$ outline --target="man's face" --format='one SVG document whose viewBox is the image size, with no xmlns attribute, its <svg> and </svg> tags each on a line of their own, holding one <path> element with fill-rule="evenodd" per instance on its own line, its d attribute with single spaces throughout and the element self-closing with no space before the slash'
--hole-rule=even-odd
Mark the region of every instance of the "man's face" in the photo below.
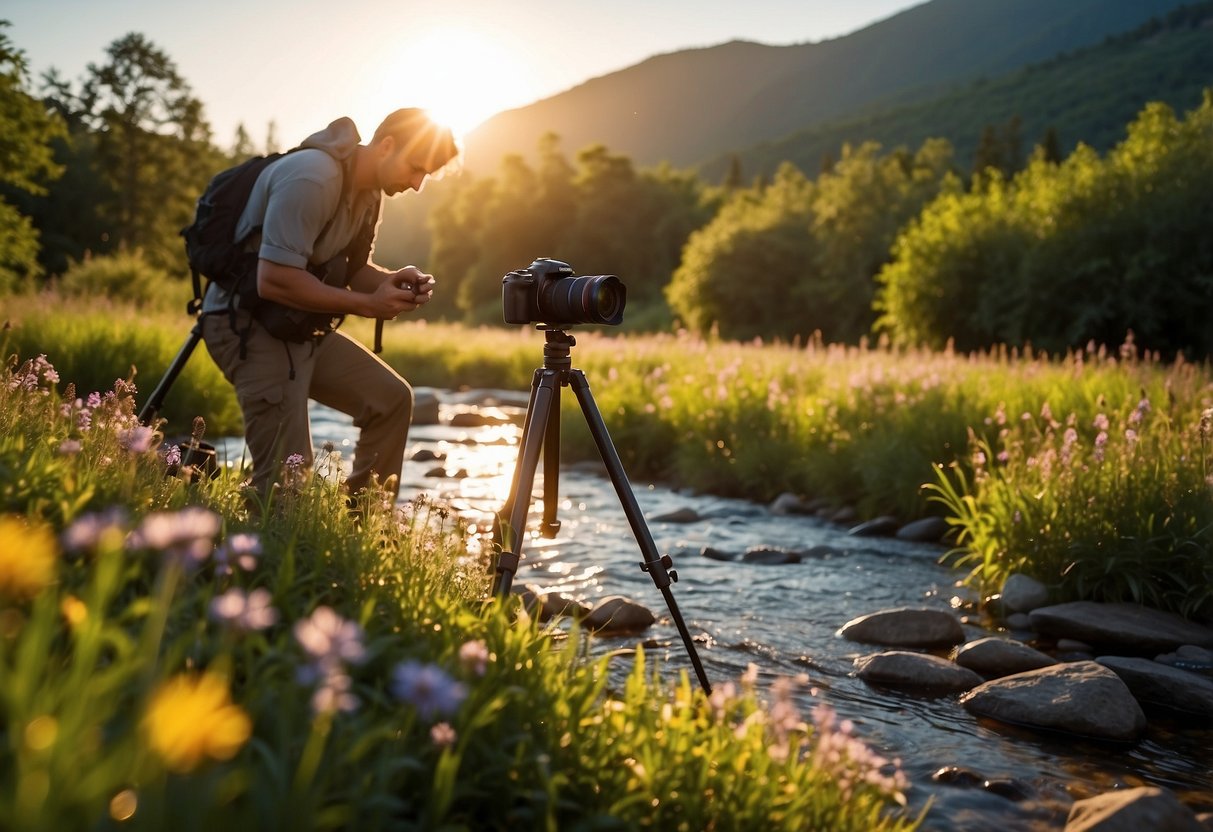
<svg viewBox="0 0 1213 832">
<path fill-rule="evenodd" d="M 429 173 L 424 164 L 418 157 L 423 157 L 422 148 L 410 151 L 397 145 L 392 137 L 388 137 L 383 140 L 382 154 L 378 160 L 377 171 L 380 189 L 386 194 L 391 196 L 410 189 L 421 192 Z"/>
</svg>

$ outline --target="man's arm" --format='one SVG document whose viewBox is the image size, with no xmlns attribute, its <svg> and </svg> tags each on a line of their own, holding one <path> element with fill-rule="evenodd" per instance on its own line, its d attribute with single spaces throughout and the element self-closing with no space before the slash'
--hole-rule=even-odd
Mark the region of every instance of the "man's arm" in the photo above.
<svg viewBox="0 0 1213 832">
<path fill-rule="evenodd" d="M 428 294 L 415 292 L 408 269 L 397 272 L 385 272 L 369 264 L 354 275 L 350 290 L 325 284 L 308 271 L 260 259 L 258 265 L 257 284 L 260 297 L 294 308 L 312 312 L 325 312 L 337 314 L 351 314 L 369 318 L 391 319 L 404 312 L 412 311 L 429 299 Z M 370 273 L 367 269 L 373 269 L 377 274 Z"/>
</svg>

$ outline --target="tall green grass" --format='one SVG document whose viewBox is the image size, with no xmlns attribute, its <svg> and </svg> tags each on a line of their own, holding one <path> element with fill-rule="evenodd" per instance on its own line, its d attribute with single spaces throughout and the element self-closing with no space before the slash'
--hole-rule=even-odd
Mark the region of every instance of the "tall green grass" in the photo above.
<svg viewBox="0 0 1213 832">
<path fill-rule="evenodd" d="M 126 383 L 78 402 L 70 382 L 47 360 L 9 365 L 0 378 L 0 744 L 0 828 L 21 830 L 102 829 L 682 829 L 893 830 L 917 826 L 899 805 L 905 784 L 895 764 L 878 758 L 824 707 L 811 718 L 796 711 L 784 679 L 764 702 L 747 678 L 703 696 L 684 675 L 676 682 L 655 675 L 640 652 L 623 689 L 608 686 L 605 659 L 589 660 L 582 638 L 544 629 L 513 602 L 489 601 L 485 556 L 469 552 L 444 507 L 420 501 L 399 508 L 367 495 L 352 514 L 324 456 L 312 472 L 289 467 L 269 499 L 250 503 L 233 472 L 197 479 L 134 418 L 135 399 Z"/>
<path fill-rule="evenodd" d="M 1022 570 L 1047 582 L 1059 599 L 1096 598 L 1135 600 L 1201 616 L 1213 614 L 1206 576 L 1213 542 L 1208 515 L 1207 451 L 1197 428 L 1213 397 L 1209 368 L 1137 354 L 1131 342 L 1112 352 L 1094 346 L 1062 356 L 1002 350 L 974 354 L 864 346 L 733 343 L 679 334 L 617 337 L 574 329 L 573 366 L 583 369 L 629 475 L 762 501 L 789 490 L 835 506 L 854 505 L 863 516 L 890 514 L 904 520 L 935 513 L 953 518 L 961 543 L 960 562 L 986 593 L 996 592 L 1009 573 Z M 388 325 L 383 357 L 416 385 L 526 388 L 543 360 L 543 334 L 527 328 L 473 330 L 418 321 Z M 56 361 L 113 375 L 114 366 L 129 367 L 135 329 L 161 346 L 150 366 L 156 369 L 188 327 L 188 319 L 145 315 L 136 327 L 121 306 L 108 310 L 106 321 L 52 297 L 20 308 L 15 334 L 25 357 L 44 351 Z M 230 390 L 202 353 L 183 376 L 169 398 L 174 424 L 204 414 L 213 431 L 239 430 Z M 568 461 L 597 456 L 573 395 L 566 393 L 562 456 Z M 1100 414 L 1114 423 L 1103 452 L 1106 464 L 1090 464 Z M 346 329 L 369 343 L 371 324 L 352 320 Z M 1150 402 L 1148 417 L 1137 427 L 1128 422 L 1141 400 Z M 1068 463 L 1037 466 L 1050 453 Z M 1071 426 L 1082 441 L 1064 447 Z M 1121 441 L 1132 427 L 1141 441 Z"/>
</svg>

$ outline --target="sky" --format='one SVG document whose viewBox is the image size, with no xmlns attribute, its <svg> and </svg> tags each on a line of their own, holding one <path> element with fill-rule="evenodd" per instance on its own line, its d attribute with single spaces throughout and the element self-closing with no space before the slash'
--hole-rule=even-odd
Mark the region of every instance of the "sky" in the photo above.
<svg viewBox="0 0 1213 832">
<path fill-rule="evenodd" d="M 384 115 L 401 106 L 421 106 L 462 132 L 497 112 L 531 103 L 660 54 L 743 39 L 775 45 L 815 42 L 848 34 L 924 0 L 526 0 L 471 0 L 449 4 L 378 0 L 217 0 L 184 3 L 173 0 L 3 0 L 0 19 L 11 22 L 5 34 L 28 61 L 35 93 L 43 73 L 52 67 L 72 82 L 82 78 L 89 64 L 105 65 L 107 46 L 130 32 L 142 34 L 167 55 L 203 105 L 217 145 L 232 146 L 239 124 L 262 146 L 272 123 L 279 146 L 292 146 L 339 115 L 353 116 L 366 140 Z"/>
</svg>

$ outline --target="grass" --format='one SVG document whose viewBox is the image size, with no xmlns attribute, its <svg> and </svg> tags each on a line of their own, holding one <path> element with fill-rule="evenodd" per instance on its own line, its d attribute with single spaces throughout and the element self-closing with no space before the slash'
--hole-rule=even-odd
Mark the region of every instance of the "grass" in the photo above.
<svg viewBox="0 0 1213 832">
<path fill-rule="evenodd" d="M 267 501 L 250 504 L 234 472 L 197 478 L 134 417 L 135 393 L 126 382 L 84 398 L 49 359 L 8 363 L 0 381 L 0 743 L 0 829 L 45 830 L 92 828 L 165 829 L 769 829 L 896 830 L 918 825 L 900 806 L 906 785 L 895 764 L 878 758 L 823 706 L 810 717 L 796 712 L 787 678 L 760 696 L 749 677 L 719 685 L 709 699 L 682 678 L 668 681 L 639 654 L 622 690 L 607 686 L 606 659 L 591 660 L 578 633 L 559 639 L 513 603 L 487 600 L 486 556 L 469 551 L 443 507 L 423 502 L 394 507 L 367 495 L 353 516 L 323 457 L 314 471 L 292 469 Z"/>
<path fill-rule="evenodd" d="M 1091 598 L 1140 601 L 1196 617 L 1213 616 L 1213 517 L 1210 507 L 1208 434 L 1199 427 L 1213 400 L 1209 368 L 1140 354 L 1130 342 L 1113 351 L 1093 346 L 1061 356 L 1003 350 L 972 354 L 865 346 L 734 343 L 679 334 L 615 337 L 577 329 L 572 364 L 583 369 L 629 475 L 762 502 L 789 491 L 836 506 L 854 505 L 865 518 L 888 513 L 904 520 L 939 513 L 954 522 L 960 546 L 954 557 L 986 595 L 997 591 L 1012 571 L 1029 573 L 1051 586 L 1056 600 Z M 51 358 L 98 378 L 126 370 L 139 349 L 132 332 L 157 343 L 139 377 L 157 378 L 189 323 L 179 316 L 158 317 L 113 307 L 104 320 L 67 300 L 51 297 L 25 299 L 11 314 L 23 323 L 12 334 L 22 357 L 34 357 L 40 343 L 59 347 Z M 543 337 L 532 329 L 478 329 L 413 322 L 387 326 L 383 357 L 415 384 L 446 387 L 465 385 L 525 389 L 543 358 Z M 203 356 L 193 359 L 169 400 L 179 421 L 204 412 L 213 431 L 232 431 L 234 407 L 229 389 Z M 566 397 L 562 456 L 567 462 L 597 454 L 572 394 Z M 350 320 L 346 329 L 369 344 L 371 325 Z M 1132 423 L 1142 400 L 1150 407 Z M 1094 444 L 1106 432 L 1097 460 Z"/>
</svg>

